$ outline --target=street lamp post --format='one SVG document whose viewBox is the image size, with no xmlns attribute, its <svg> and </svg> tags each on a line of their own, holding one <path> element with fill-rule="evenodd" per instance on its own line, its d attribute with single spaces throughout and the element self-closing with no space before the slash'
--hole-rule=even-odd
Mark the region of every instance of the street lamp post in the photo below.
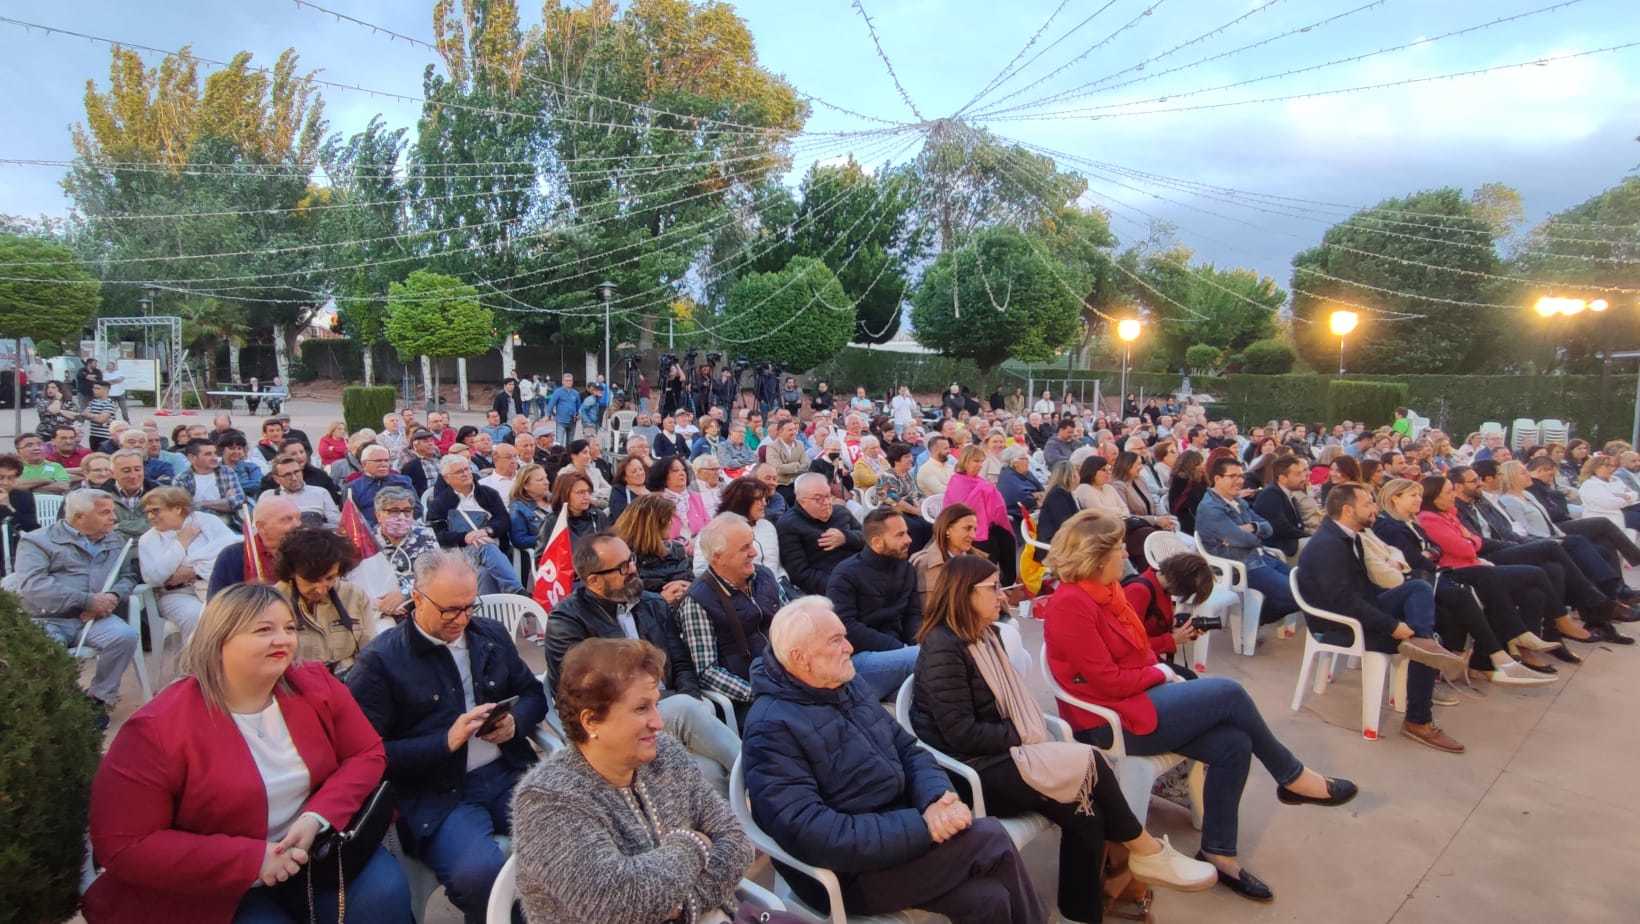
<svg viewBox="0 0 1640 924">
<path fill-rule="evenodd" d="M 1119 408 L 1119 414 L 1127 393 L 1127 377 L 1130 358 L 1131 344 L 1140 336 L 1142 327 L 1140 320 L 1132 318 L 1118 320 L 1117 329 L 1118 338 L 1123 342 L 1123 360 L 1121 374 L 1120 391 L 1118 396 Z"/>
<path fill-rule="evenodd" d="M 611 323 L 610 304 L 615 288 L 614 284 L 606 280 L 596 285 L 596 291 L 603 303 L 605 311 L 604 349 L 604 378 L 606 390 L 613 381 L 612 366 L 612 354 L 610 346 L 611 330 Z"/>
<path fill-rule="evenodd" d="M 1341 310 L 1334 310 L 1329 317 L 1329 327 L 1332 333 L 1340 338 L 1339 343 L 1339 375 L 1345 374 L 1345 340 L 1348 334 L 1355 330 L 1359 322 L 1359 316 L 1355 311 Z"/>
</svg>

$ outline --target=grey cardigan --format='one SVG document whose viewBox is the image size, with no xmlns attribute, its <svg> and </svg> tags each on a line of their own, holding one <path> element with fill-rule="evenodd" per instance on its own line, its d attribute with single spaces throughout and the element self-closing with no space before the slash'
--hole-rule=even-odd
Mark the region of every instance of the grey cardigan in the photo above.
<svg viewBox="0 0 1640 924">
<path fill-rule="evenodd" d="M 527 920 L 573 924 L 662 924 L 681 908 L 680 920 L 692 923 L 716 908 L 734 917 L 736 886 L 754 858 L 754 849 L 721 796 L 707 783 L 683 745 L 665 732 L 659 734 L 657 759 L 638 769 L 633 787 L 625 791 L 613 787 L 590 766 L 574 743 L 543 760 L 517 784 L 513 798 L 513 844 L 517 865 L 517 889 Z M 685 831 L 699 832 L 712 842 L 709 853 Z M 636 807 L 639 803 L 647 808 L 659 837 Z"/>
</svg>

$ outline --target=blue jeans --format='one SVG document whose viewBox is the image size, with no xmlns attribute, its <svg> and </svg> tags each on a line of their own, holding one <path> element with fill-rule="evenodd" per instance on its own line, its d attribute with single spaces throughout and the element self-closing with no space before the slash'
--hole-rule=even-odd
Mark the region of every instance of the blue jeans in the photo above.
<svg viewBox="0 0 1640 924">
<path fill-rule="evenodd" d="M 503 553 L 498 545 L 491 543 L 486 543 L 471 547 L 478 550 L 476 563 L 480 570 L 480 594 L 496 593 L 523 594 L 523 590 L 520 577 L 509 555 Z"/>
<path fill-rule="evenodd" d="M 345 883 L 348 912 L 346 920 L 352 924 L 409 924 L 413 919 L 408 885 L 400 864 L 385 848 L 379 847 L 357 876 Z M 274 889 L 254 886 L 242 899 L 233 918 L 234 924 L 293 924 L 310 921 L 305 897 L 299 902 L 283 903 L 276 899 Z M 314 920 L 323 924 L 335 924 L 338 920 L 338 890 L 314 890 Z"/>
<path fill-rule="evenodd" d="M 558 446 L 567 447 L 569 443 L 573 440 L 577 421 L 572 420 L 567 424 L 560 422 L 555 422 L 557 435 L 556 440 Z"/>
<path fill-rule="evenodd" d="M 1253 701 L 1240 684 L 1225 677 L 1207 677 L 1181 683 L 1167 683 L 1150 688 L 1145 694 L 1156 708 L 1157 729 L 1146 735 L 1123 732 L 1127 752 L 1139 757 L 1175 753 L 1206 763 L 1201 850 L 1228 858 L 1236 855 L 1239 801 L 1246 782 L 1252 756 L 1256 756 L 1280 786 L 1296 780 L 1305 767 L 1269 730 Z M 1109 746 L 1110 728 L 1102 727 L 1077 733 L 1078 739 L 1096 746 Z"/>
<path fill-rule="evenodd" d="M 462 799 L 432 834 L 421 843 L 418 858 L 431 868 L 453 904 L 462 911 L 468 924 L 484 924 L 491 887 L 506 859 L 492 838 L 497 833 L 510 833 L 510 800 L 518 775 L 509 767 L 505 757 L 465 774 Z"/>
<path fill-rule="evenodd" d="M 1266 558 L 1259 567 L 1249 567 L 1247 571 L 1249 587 L 1263 594 L 1264 600 L 1260 617 L 1261 625 L 1277 621 L 1292 613 L 1297 612 L 1299 608 L 1291 593 L 1289 582 L 1289 565 Z"/>
<path fill-rule="evenodd" d="M 886 651 L 858 651 L 851 657 L 857 676 L 865 681 L 875 699 L 884 700 L 894 696 L 904 681 L 915 669 L 919 647 L 913 645 Z"/>
</svg>

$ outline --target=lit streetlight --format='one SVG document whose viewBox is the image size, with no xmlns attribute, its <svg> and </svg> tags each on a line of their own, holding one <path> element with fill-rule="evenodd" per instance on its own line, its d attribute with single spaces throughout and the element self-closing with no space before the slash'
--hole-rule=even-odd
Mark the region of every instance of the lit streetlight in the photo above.
<svg viewBox="0 0 1640 924">
<path fill-rule="evenodd" d="M 1142 329 L 1141 320 L 1134 318 L 1128 318 L 1117 321 L 1117 336 L 1123 343 L 1123 360 L 1121 374 L 1120 394 L 1118 400 L 1119 408 L 1126 401 L 1127 391 L 1126 387 L 1131 345 L 1141 335 Z"/>
<path fill-rule="evenodd" d="M 602 301 L 605 309 L 604 366 L 605 396 L 608 396 L 610 385 L 613 381 L 612 363 L 613 355 L 610 348 L 611 325 L 610 304 L 616 286 L 610 281 L 602 281 L 594 289 Z"/>
<path fill-rule="evenodd" d="M 1340 338 L 1339 353 L 1339 375 L 1345 374 L 1345 338 L 1358 327 L 1359 316 L 1355 311 L 1341 310 L 1334 310 L 1329 317 L 1329 327 L 1332 333 Z"/>
</svg>

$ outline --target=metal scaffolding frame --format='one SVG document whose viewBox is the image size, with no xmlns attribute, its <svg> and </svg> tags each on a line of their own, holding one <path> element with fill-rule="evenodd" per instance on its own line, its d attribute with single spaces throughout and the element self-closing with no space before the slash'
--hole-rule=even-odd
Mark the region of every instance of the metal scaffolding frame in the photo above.
<svg viewBox="0 0 1640 924">
<path fill-rule="evenodd" d="M 150 317 L 118 317 L 98 319 L 95 340 L 95 355 L 101 363 L 107 364 L 108 356 L 108 330 L 116 328 L 137 328 L 160 327 L 168 329 L 170 345 L 168 362 L 161 363 L 165 383 L 163 397 L 155 396 L 158 407 L 174 414 L 181 412 L 182 406 L 183 371 L 187 365 L 182 343 L 182 320 L 176 316 L 154 316 Z"/>
</svg>

